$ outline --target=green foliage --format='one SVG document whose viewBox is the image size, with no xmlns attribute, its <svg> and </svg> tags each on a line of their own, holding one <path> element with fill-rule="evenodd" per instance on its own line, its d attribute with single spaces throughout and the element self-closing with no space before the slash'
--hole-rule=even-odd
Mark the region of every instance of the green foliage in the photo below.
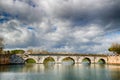
<svg viewBox="0 0 120 80">
<path fill-rule="evenodd" d="M 36 61 L 34 59 L 30 58 L 31 59 L 27 59 L 26 62 L 27 63 L 36 63 Z"/>
<path fill-rule="evenodd" d="M 12 54 L 22 54 L 26 51 L 22 50 L 13 50 L 9 52 Z"/>
<path fill-rule="evenodd" d="M 102 59 L 101 58 L 98 62 L 98 63 L 103 64 L 105 64 L 105 61 Z"/>
<path fill-rule="evenodd" d="M 72 58 L 68 57 L 67 57 L 62 60 L 64 61 L 70 61 L 70 60 L 74 61 Z"/>
<path fill-rule="evenodd" d="M 47 57 L 44 61 L 43 63 L 46 64 L 50 62 L 55 62 L 55 60 L 51 57 Z"/>
<path fill-rule="evenodd" d="M 84 62 L 90 62 L 91 64 L 91 62 L 89 58 L 85 58 L 81 61 Z"/>
<path fill-rule="evenodd" d="M 112 52 L 116 54 L 120 54 L 120 44 L 116 43 L 112 44 L 110 48 L 108 49 L 111 53 Z"/>
<path fill-rule="evenodd" d="M 83 59 L 84 62 L 85 60 L 85 62 L 90 60 L 86 59 Z"/>
</svg>

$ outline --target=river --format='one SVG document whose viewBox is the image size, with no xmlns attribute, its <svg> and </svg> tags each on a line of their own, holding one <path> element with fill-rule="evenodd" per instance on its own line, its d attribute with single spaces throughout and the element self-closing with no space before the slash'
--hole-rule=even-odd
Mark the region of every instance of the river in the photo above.
<svg viewBox="0 0 120 80">
<path fill-rule="evenodd" d="M 94 64 L 88 65 L 90 64 L 81 64 L 67 65 L 59 64 L 51 65 L 35 64 L 27 64 L 23 65 L 0 65 L 0 80 L 120 80 L 120 65 L 114 65 Z"/>
</svg>

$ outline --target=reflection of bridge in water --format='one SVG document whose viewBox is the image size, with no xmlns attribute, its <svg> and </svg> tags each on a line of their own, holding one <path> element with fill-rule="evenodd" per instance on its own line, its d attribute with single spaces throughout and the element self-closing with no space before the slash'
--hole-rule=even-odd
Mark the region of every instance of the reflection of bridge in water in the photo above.
<svg viewBox="0 0 120 80">
<path fill-rule="evenodd" d="M 37 63 L 43 63 L 45 59 L 50 57 L 50 58 L 54 59 L 55 63 L 57 64 L 61 64 L 63 60 L 63 59 L 68 58 L 72 59 L 74 62 L 75 63 L 79 63 L 77 64 L 84 62 L 82 61 L 86 60 L 90 63 L 99 63 L 97 62 L 102 61 L 104 63 L 109 63 L 108 57 L 109 56 L 105 55 L 100 54 L 102 55 L 98 54 L 100 55 L 96 54 L 61 54 L 55 53 L 57 54 L 54 53 L 52 54 L 29 54 L 26 58 L 25 56 L 24 60 L 32 59 Z"/>
</svg>

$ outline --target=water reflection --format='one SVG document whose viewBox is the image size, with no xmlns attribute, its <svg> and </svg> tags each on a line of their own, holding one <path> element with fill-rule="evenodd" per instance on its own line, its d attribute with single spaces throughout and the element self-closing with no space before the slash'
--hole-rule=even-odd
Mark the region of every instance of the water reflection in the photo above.
<svg viewBox="0 0 120 80">
<path fill-rule="evenodd" d="M 119 80 L 120 78 L 120 66 L 116 65 L 108 65 L 92 64 L 90 65 L 86 64 L 88 65 L 81 64 L 67 65 L 57 64 L 51 65 L 35 64 L 28 64 L 24 65 L 6 65 L 2 66 L 1 64 L 0 69 L 0 80 Z"/>
<path fill-rule="evenodd" d="M 74 59 L 70 57 L 67 57 L 63 59 L 62 62 L 63 65 L 71 65 L 75 64 L 75 63 Z"/>
<path fill-rule="evenodd" d="M 25 65 L 0 65 L 0 72 L 17 72 L 15 71 L 21 72 Z"/>
<path fill-rule="evenodd" d="M 63 60 L 62 65 L 67 65 L 65 66 L 69 65 L 67 66 L 71 65 L 74 65 L 74 62 L 72 61 L 64 61 Z"/>
<path fill-rule="evenodd" d="M 78 79 L 77 74 L 76 76 L 73 70 L 74 70 L 73 64 L 72 66 L 67 66 L 63 67 L 66 68 L 62 71 L 64 71 L 62 75 L 62 80 L 79 80 L 79 77 Z"/>
<path fill-rule="evenodd" d="M 49 64 L 43 64 L 44 66 L 44 72 L 48 72 L 49 71 L 54 70 L 54 68 L 55 64 L 47 63 Z"/>
</svg>

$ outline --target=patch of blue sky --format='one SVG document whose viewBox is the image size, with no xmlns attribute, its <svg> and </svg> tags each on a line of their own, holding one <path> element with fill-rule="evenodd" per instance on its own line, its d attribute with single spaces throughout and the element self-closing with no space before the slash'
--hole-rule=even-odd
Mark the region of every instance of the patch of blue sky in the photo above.
<svg viewBox="0 0 120 80">
<path fill-rule="evenodd" d="M 120 31 L 116 31 L 109 33 L 105 34 L 105 38 L 112 38 L 118 36 L 120 36 Z"/>
<path fill-rule="evenodd" d="M 26 28 L 29 30 L 35 30 L 33 27 L 29 26 Z"/>
<path fill-rule="evenodd" d="M 29 30 L 34 30 L 34 27 L 30 26 L 26 24 L 22 24 L 19 26 L 27 28 Z"/>
<path fill-rule="evenodd" d="M 29 30 L 35 31 L 35 30 L 34 26 L 30 26 L 26 24 L 20 24 L 21 27 L 24 27 Z"/>
<path fill-rule="evenodd" d="M 0 14 L 1 17 L 0 18 L 0 23 L 4 23 L 14 18 L 13 16 L 8 13 L 3 12 L 1 13 Z"/>
<path fill-rule="evenodd" d="M 10 20 L 9 18 L 3 18 L 1 19 L 0 17 L 0 23 L 2 23 L 6 22 Z"/>
<path fill-rule="evenodd" d="M 1 15 L 7 17 L 11 16 L 9 13 L 3 12 L 2 11 Z"/>
</svg>

